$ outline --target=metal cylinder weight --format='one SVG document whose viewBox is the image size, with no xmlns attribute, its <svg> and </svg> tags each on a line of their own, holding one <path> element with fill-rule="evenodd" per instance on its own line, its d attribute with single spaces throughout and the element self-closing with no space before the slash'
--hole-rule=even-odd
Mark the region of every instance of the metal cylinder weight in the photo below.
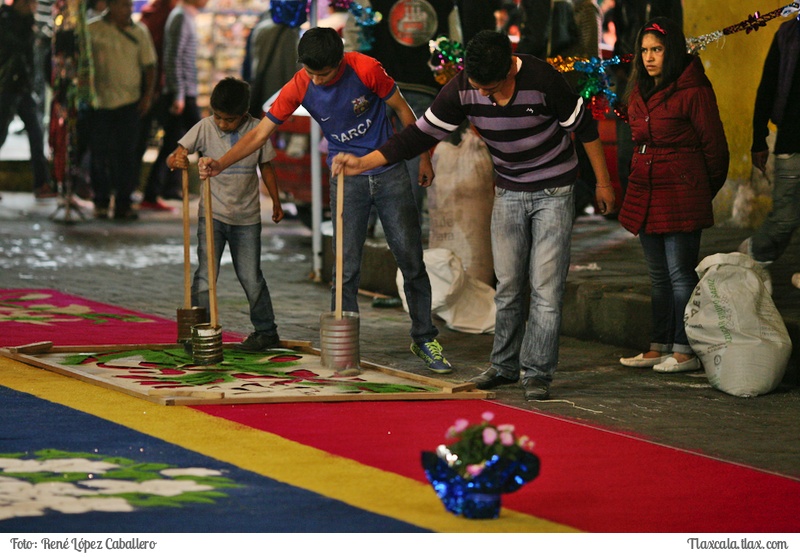
<svg viewBox="0 0 800 557">
<path fill-rule="evenodd" d="M 322 314 L 320 318 L 320 330 L 321 362 L 324 367 L 341 372 L 347 371 L 354 375 L 358 373 L 360 361 L 359 336 L 359 314 L 355 312 L 342 312 L 342 319 L 337 319 L 334 312 Z"/>
<path fill-rule="evenodd" d="M 223 361 L 223 351 L 222 332 L 221 327 L 215 327 L 208 323 L 204 323 L 192 326 L 192 358 L 194 363 L 198 365 L 209 365 L 219 363 Z"/>
<path fill-rule="evenodd" d="M 178 308 L 177 313 L 178 336 L 177 339 L 178 343 L 190 342 L 192 339 L 192 327 L 199 324 L 208 323 L 208 317 L 206 308 L 202 307 L 192 307 L 188 308 Z"/>
</svg>

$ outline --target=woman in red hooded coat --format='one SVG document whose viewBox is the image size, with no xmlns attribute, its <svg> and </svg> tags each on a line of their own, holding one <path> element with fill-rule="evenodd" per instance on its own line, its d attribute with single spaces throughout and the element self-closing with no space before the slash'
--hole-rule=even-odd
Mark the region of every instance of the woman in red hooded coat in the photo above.
<svg viewBox="0 0 800 557">
<path fill-rule="evenodd" d="M 631 358 L 621 358 L 621 364 L 631 367 L 652 367 L 656 372 L 669 373 L 698 370 L 701 364 L 689 345 L 684 326 L 684 310 L 698 281 L 695 269 L 698 262 L 702 229 L 713 226 L 712 199 L 724 184 L 728 172 L 729 153 L 715 95 L 699 57 L 687 53 L 685 38 L 678 24 L 667 18 L 656 18 L 646 24 L 638 34 L 632 74 L 627 93 L 628 117 L 635 147 L 627 191 L 618 220 L 624 228 L 639 236 L 648 265 L 652 291 L 652 330 L 649 350 Z"/>
</svg>

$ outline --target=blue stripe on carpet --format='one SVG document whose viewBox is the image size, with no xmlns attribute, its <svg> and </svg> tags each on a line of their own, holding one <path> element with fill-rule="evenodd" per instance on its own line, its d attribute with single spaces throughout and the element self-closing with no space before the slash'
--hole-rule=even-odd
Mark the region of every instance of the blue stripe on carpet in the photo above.
<svg viewBox="0 0 800 557">
<path fill-rule="evenodd" d="M 236 532 L 382 532 L 397 533 L 429 531 L 404 522 L 366 511 L 327 497 L 262 476 L 82 412 L 0 386 L 0 454 L 0 463 L 37 466 L 31 461 L 36 451 L 51 449 L 72 453 L 88 453 L 135 461 L 122 467 L 129 474 L 116 478 L 113 470 L 99 474 L 112 483 L 130 480 L 133 469 L 139 477 L 149 474 L 167 486 L 178 478 L 166 478 L 160 471 L 165 463 L 172 469 L 199 469 L 219 471 L 223 480 L 212 491 L 220 496 L 210 497 L 203 491 L 185 494 L 178 506 L 163 506 L 179 496 L 135 497 L 139 504 L 132 512 L 110 512 L 92 511 L 73 514 L 49 509 L 41 516 L 14 517 L 0 520 L 0 532 L 34 533 L 39 532 L 139 532 L 143 533 Z M 21 503 L 25 493 L 51 492 L 54 485 L 67 492 L 51 500 L 68 509 L 74 500 L 80 508 L 82 499 L 71 495 L 72 491 L 86 492 L 91 485 L 35 483 L 42 476 L 28 470 L 20 475 L 10 473 L 8 467 L 0 466 L 0 501 L 10 495 L 9 485 L 25 488 L 14 492 L 11 508 L 32 508 Z M 23 453 L 18 462 L 8 454 Z"/>
</svg>

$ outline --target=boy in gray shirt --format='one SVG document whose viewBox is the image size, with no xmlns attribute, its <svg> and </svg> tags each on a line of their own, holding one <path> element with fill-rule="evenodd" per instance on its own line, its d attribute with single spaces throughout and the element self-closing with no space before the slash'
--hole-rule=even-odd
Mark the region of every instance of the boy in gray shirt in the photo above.
<svg viewBox="0 0 800 557">
<path fill-rule="evenodd" d="M 270 161 L 277 155 L 271 143 L 267 141 L 261 148 L 212 179 L 211 188 L 215 256 L 217 273 L 225 244 L 229 244 L 235 272 L 246 294 L 250 308 L 250 318 L 255 330 L 236 348 L 249 352 L 261 352 L 280 346 L 270 294 L 260 266 L 261 242 L 261 219 L 258 168 L 273 205 L 273 222 L 279 222 L 284 216 L 279 197 L 275 173 Z M 171 170 L 188 168 L 188 154 L 198 152 L 203 156 L 219 158 L 237 142 L 240 137 L 258 125 L 259 121 L 248 113 L 250 96 L 248 83 L 234 78 L 225 78 L 215 86 L 210 99 L 212 115 L 201 120 L 179 140 L 179 146 L 167 157 L 167 164 Z M 197 236 L 199 265 L 195 273 L 191 289 L 192 306 L 209 308 L 209 282 L 206 249 L 204 206 L 201 198 Z"/>
</svg>

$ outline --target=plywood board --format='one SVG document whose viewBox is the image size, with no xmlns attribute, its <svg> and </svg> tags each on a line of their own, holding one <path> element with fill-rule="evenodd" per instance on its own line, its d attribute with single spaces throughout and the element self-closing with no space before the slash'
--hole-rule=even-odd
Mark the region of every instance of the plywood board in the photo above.
<svg viewBox="0 0 800 557">
<path fill-rule="evenodd" d="M 306 342 L 284 341 L 281 348 L 257 354 L 243 352 L 235 349 L 235 344 L 223 344 L 223 362 L 211 365 L 196 365 L 180 344 L 71 346 L 58 347 L 46 342 L 2 349 L 0 354 L 25 363 L 163 405 L 183 405 L 355 401 L 373 400 L 478 399 L 493 398 L 493 393 L 476 389 L 472 383 L 457 383 L 419 375 L 362 361 L 355 377 L 322 366 L 319 352 Z"/>
</svg>

